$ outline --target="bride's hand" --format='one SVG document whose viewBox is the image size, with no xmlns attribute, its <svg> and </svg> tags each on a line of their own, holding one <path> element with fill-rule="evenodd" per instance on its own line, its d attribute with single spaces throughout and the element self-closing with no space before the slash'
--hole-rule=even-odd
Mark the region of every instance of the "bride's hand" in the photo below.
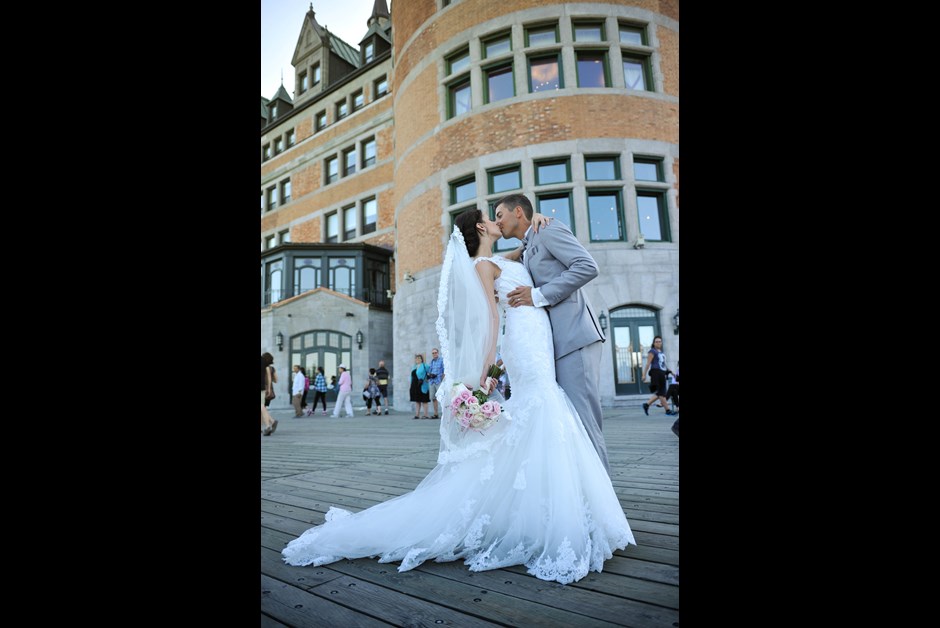
<svg viewBox="0 0 940 628">
<path fill-rule="evenodd" d="M 538 233 L 539 229 L 543 226 L 549 224 L 553 220 L 551 217 L 547 217 L 539 213 L 534 213 L 531 221 L 535 232 Z"/>
</svg>

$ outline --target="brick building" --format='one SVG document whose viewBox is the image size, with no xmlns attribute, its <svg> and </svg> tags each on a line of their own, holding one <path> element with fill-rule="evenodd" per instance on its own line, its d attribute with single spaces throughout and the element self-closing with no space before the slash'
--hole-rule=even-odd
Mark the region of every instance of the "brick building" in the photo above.
<svg viewBox="0 0 940 628">
<path fill-rule="evenodd" d="M 678 296 L 678 2 L 653 1 L 569 3 L 528 0 L 427 0 L 396 3 L 391 14 L 385 0 L 376 0 L 356 48 L 318 25 L 314 8 L 298 18 L 300 33 L 293 58 L 296 92 L 291 97 L 282 86 L 270 99 L 261 97 L 261 349 L 275 355 L 277 372 L 288 374 L 291 364 L 324 365 L 328 379 L 340 362 L 350 367 L 355 390 L 364 383 L 368 369 L 384 358 L 391 373 L 395 407 L 408 408 L 408 380 L 415 352 L 427 355 L 436 343 L 437 289 L 444 250 L 454 217 L 469 206 L 493 213 L 493 201 L 510 192 L 526 193 L 540 212 L 565 221 L 597 261 L 602 273 L 585 288 L 609 335 L 601 382 L 602 402 L 609 406 L 649 392 L 639 382 L 640 369 L 654 334 L 662 335 L 672 369 L 679 355 Z M 498 250 L 513 249 L 518 241 L 499 241 Z"/>
</svg>

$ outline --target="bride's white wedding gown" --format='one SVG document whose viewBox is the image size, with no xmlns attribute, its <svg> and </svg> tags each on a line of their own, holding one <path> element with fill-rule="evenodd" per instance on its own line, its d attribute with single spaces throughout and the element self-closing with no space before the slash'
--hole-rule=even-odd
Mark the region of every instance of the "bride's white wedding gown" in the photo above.
<svg viewBox="0 0 940 628">
<path fill-rule="evenodd" d="M 379 557 L 380 562 L 402 561 L 398 571 L 410 570 L 431 558 L 439 562 L 463 559 L 471 570 L 480 571 L 522 564 L 538 579 L 568 583 L 581 579 L 591 570 L 602 571 L 603 562 L 635 539 L 610 481 L 574 409 L 555 380 L 551 325 L 544 309 L 532 307 L 505 308 L 507 293 L 520 285 L 533 286 L 524 265 L 493 256 L 502 273 L 496 281 L 501 313 L 505 309 L 506 323 L 500 351 L 510 379 L 512 394 L 499 421 L 482 434 L 472 431 L 458 435 L 456 447 L 442 448 L 437 465 L 413 491 L 354 514 L 331 506 L 325 524 L 309 529 L 283 549 L 284 560 L 291 565 L 322 565 L 345 558 Z M 441 422 L 453 420 L 446 410 Z M 441 424 L 442 439 L 448 428 Z"/>
</svg>

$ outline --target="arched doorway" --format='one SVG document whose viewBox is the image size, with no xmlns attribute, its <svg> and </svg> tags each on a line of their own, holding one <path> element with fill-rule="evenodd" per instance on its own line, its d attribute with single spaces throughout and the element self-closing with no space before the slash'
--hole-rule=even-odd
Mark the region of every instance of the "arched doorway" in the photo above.
<svg viewBox="0 0 940 628">
<path fill-rule="evenodd" d="M 295 335 L 290 338 L 290 365 L 299 364 L 306 369 L 308 375 L 315 377 L 317 367 L 321 365 L 328 385 L 332 376 L 338 376 L 338 364 L 344 364 L 351 369 L 351 358 L 352 336 L 331 330 L 312 330 Z M 327 393 L 328 400 L 334 400 L 338 391 L 334 390 Z"/>
<path fill-rule="evenodd" d="M 648 387 L 642 385 L 641 376 L 647 353 L 655 336 L 661 334 L 659 322 L 658 311 L 640 306 L 626 306 L 609 312 L 614 363 L 615 387 L 615 395 L 648 394 Z"/>
</svg>

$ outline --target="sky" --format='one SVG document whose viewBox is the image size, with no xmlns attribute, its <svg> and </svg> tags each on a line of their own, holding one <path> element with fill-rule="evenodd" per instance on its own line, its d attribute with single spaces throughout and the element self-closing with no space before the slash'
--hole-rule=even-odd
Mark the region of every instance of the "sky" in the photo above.
<svg viewBox="0 0 940 628">
<path fill-rule="evenodd" d="M 277 91 L 281 83 L 281 73 L 283 69 L 283 84 L 293 100 L 294 82 L 294 71 L 291 61 L 304 18 L 312 2 L 317 22 L 355 48 L 359 49 L 359 42 L 368 29 L 367 20 L 371 15 L 375 0 L 261 0 L 261 95 L 270 99 Z M 392 0 L 386 0 L 388 8 L 392 10 Z"/>
</svg>

